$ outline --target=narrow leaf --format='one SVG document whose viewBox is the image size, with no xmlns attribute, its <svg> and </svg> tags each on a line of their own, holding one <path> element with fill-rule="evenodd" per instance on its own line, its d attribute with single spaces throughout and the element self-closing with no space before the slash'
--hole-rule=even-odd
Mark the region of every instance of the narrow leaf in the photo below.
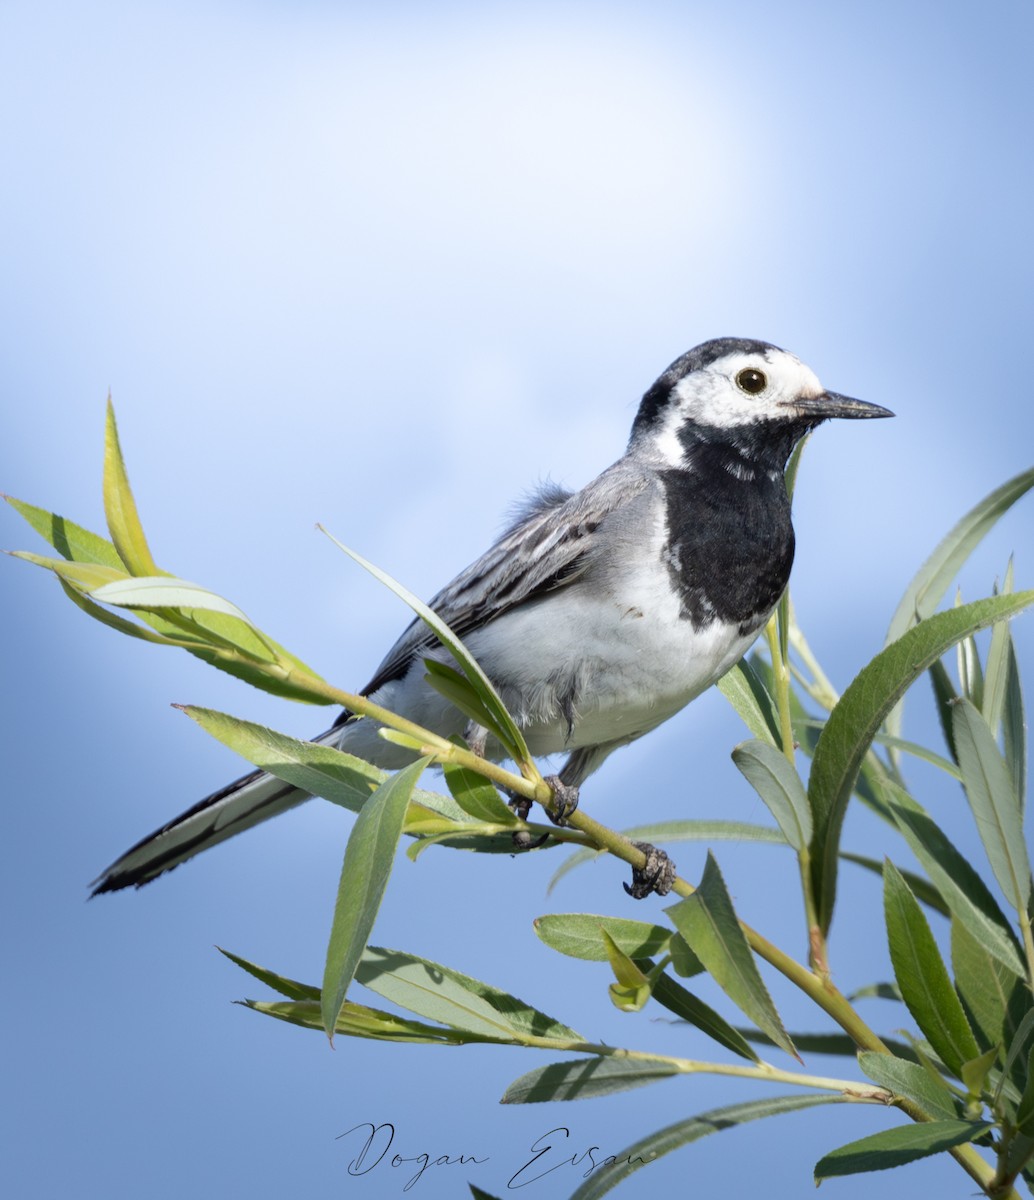
<svg viewBox="0 0 1034 1200">
<path fill-rule="evenodd" d="M 909 584 L 892 618 L 886 638 L 887 645 L 898 639 L 908 628 L 934 613 L 962 565 L 999 518 L 1034 485 L 1034 468 L 1023 472 L 990 493 L 961 518 L 940 542 Z M 887 733 L 899 735 L 903 719 L 903 703 L 898 703 L 887 716 Z"/>
<path fill-rule="evenodd" d="M 885 867 L 885 913 L 891 959 L 899 989 L 908 1009 L 935 1051 L 954 1074 L 959 1075 L 963 1063 L 978 1056 L 980 1052 L 922 910 L 895 866 L 888 861 Z"/>
<path fill-rule="evenodd" d="M 915 679 L 961 638 L 1017 613 L 1034 601 L 1034 590 L 1013 595 L 992 597 L 933 615 L 889 645 L 858 674 L 834 708 L 818 741 L 809 780 L 808 795 L 815 825 L 811 849 L 813 886 L 822 929 L 828 930 L 835 906 L 837 859 L 843 818 L 863 759 L 890 710 Z"/>
<path fill-rule="evenodd" d="M 984 1049 L 1008 1045 L 1013 1041 L 1027 1007 L 1027 993 L 1023 979 L 998 960 L 983 942 L 975 936 L 967 926 L 954 918 L 951 925 L 951 956 L 957 991 L 979 1042 Z"/>
<path fill-rule="evenodd" d="M 611 968 L 617 981 L 609 987 L 610 998 L 618 1009 L 625 1012 L 640 1011 L 650 999 L 651 983 L 644 972 L 621 950 L 607 933 L 603 930 L 603 938 Z"/>
<path fill-rule="evenodd" d="M 549 1064 L 535 1069 L 521 1076 L 509 1085 L 499 1101 L 505 1104 L 520 1104 L 564 1100 L 590 1099 L 643 1086 L 680 1073 L 670 1064 L 615 1056 L 587 1058 Z"/>
<path fill-rule="evenodd" d="M 765 684 L 749 662 L 744 657 L 717 682 L 717 688 L 727 699 L 755 737 L 773 746 L 778 746 L 780 738 L 779 725 L 774 702 Z"/>
<path fill-rule="evenodd" d="M 981 710 L 996 739 L 1000 728 L 1005 703 L 1009 666 L 1009 653 L 1011 646 L 1011 635 L 1008 622 L 1000 622 L 993 625 L 987 659 L 983 704 Z M 1002 594 L 1011 594 L 1014 590 L 1014 564 L 1010 557 L 1001 589 Z"/>
<path fill-rule="evenodd" d="M 1027 793 L 1027 723 L 1019 669 L 1014 644 L 1010 636 L 1009 645 L 1005 705 L 1003 716 L 1003 729 L 1005 754 L 1013 781 L 1015 793 L 1019 798 L 1022 812 Z"/>
<path fill-rule="evenodd" d="M 72 585 L 88 591 L 126 578 L 125 571 L 100 564 L 75 562 L 62 559 L 55 559 L 24 551 L 12 551 L 11 556 L 31 563 L 53 572 L 61 579 Z"/>
<path fill-rule="evenodd" d="M 885 786 L 889 811 L 909 847 L 916 856 L 944 900 L 953 918 L 963 923 L 969 931 L 997 960 L 1017 975 L 1024 972 L 1019 950 L 1009 924 L 989 889 L 970 864 L 916 801 L 902 789 L 888 782 Z"/>
<path fill-rule="evenodd" d="M 581 1035 L 514 996 L 438 963 L 401 952 L 370 946 L 355 975 L 362 985 L 407 1010 L 454 1028 L 516 1041 L 529 1037 L 548 1039 L 560 1043 L 583 1042 Z"/>
<path fill-rule="evenodd" d="M 348 989 L 367 943 L 390 876 L 407 809 L 417 781 L 430 760 L 422 758 L 386 780 L 362 806 L 346 847 L 328 948 L 321 997 L 321 1005 L 324 1027 L 331 1039 Z"/>
<path fill-rule="evenodd" d="M 170 608 L 201 609 L 234 617 L 255 629 L 244 613 L 228 600 L 196 584 L 166 575 L 125 578 L 92 589 L 91 594 L 96 601 L 120 607 L 153 609 Z"/>
<path fill-rule="evenodd" d="M 862 1052 L 857 1055 L 860 1068 L 868 1078 L 897 1096 L 903 1096 L 922 1106 L 935 1119 L 956 1119 L 959 1114 L 955 1097 L 948 1085 L 939 1076 L 931 1075 L 922 1065 L 882 1053 Z"/>
<path fill-rule="evenodd" d="M 498 728 L 505 733 L 505 742 L 518 762 L 530 762 L 530 755 L 523 737 L 489 679 L 458 637 L 433 610 L 385 572 L 342 543 L 327 531 L 323 530 L 334 544 L 403 600 L 432 631 L 453 656 L 493 717 Z"/>
<path fill-rule="evenodd" d="M 960 1073 L 960 1077 L 967 1090 L 968 1095 L 974 1099 L 979 1099 L 988 1083 L 990 1072 L 997 1058 L 998 1048 L 992 1047 L 976 1058 L 962 1064 Z"/>
<path fill-rule="evenodd" d="M 732 1026 L 711 1007 L 666 974 L 662 974 L 653 981 L 653 998 L 679 1018 L 684 1020 L 727 1049 L 751 1061 L 761 1061 L 744 1034 Z M 638 964 L 645 969 L 652 965 L 648 961 Z"/>
<path fill-rule="evenodd" d="M 962 699 L 954 707 L 954 736 L 963 783 L 992 870 L 1009 903 L 1020 912 L 1027 908 L 1031 892 L 1031 867 L 1024 839 L 1019 801 L 1013 789 L 1013 780 L 984 718 L 970 700 Z"/>
<path fill-rule="evenodd" d="M 943 916 L 950 916 L 950 910 L 937 888 L 926 879 L 910 871 L 902 870 L 901 874 L 918 900 Z M 884 866 L 882 861 L 842 850 L 840 856 L 843 861 L 853 863 L 882 877 Z"/>
<path fill-rule="evenodd" d="M 354 1003 L 346 1000 L 341 1008 L 334 1033 L 371 1040 L 422 1044 L 455 1045 L 487 1043 L 505 1043 L 508 1039 L 493 1038 L 421 1023 Z M 270 1002 L 247 1000 L 242 1003 L 252 1010 L 304 1028 L 325 1032 L 319 1001 L 278 1001 Z"/>
<path fill-rule="evenodd" d="M 110 567 L 124 574 L 124 565 L 112 543 L 65 518 L 5 495 L 4 498 L 64 559 L 84 563 L 91 563 Z"/>
<path fill-rule="evenodd" d="M 426 669 L 425 680 L 437 691 L 464 714 L 474 725 L 482 727 L 498 739 L 508 754 L 516 753 L 515 746 L 507 745 L 507 732 L 500 728 L 495 718 L 474 687 L 465 676 L 448 665 L 425 657 L 424 664 Z"/>
<path fill-rule="evenodd" d="M 544 915 L 535 919 L 533 926 L 536 934 L 544 943 L 560 953 L 581 960 L 602 962 L 608 959 L 604 934 L 608 935 L 621 950 L 632 958 L 651 958 L 667 952 L 670 943 L 675 936 L 670 929 L 654 924 L 627 919 L 580 913 Z"/>
<path fill-rule="evenodd" d="M 797 1094 L 749 1101 L 711 1110 L 680 1121 L 646 1136 L 613 1155 L 615 1161 L 607 1170 L 595 1173 L 571 1195 L 570 1200 L 598 1200 L 634 1172 L 667 1154 L 713 1133 L 737 1127 L 750 1121 L 829 1104 L 844 1103 L 844 1097 L 837 1095 Z"/>
<path fill-rule="evenodd" d="M 154 576 L 160 573 L 148 546 L 133 497 L 120 447 L 113 406 L 109 395 L 107 407 L 103 491 L 106 517 L 113 544 L 130 574 L 141 576 Z"/>
<path fill-rule="evenodd" d="M 1032 1047 L 1027 1062 L 1027 1072 L 1026 1085 L 1020 1099 L 1016 1112 L 1016 1127 L 1023 1136 L 1034 1138 L 1034 1047 Z"/>
<path fill-rule="evenodd" d="M 752 1021 L 790 1055 L 798 1057 L 759 973 L 753 956 L 737 919 L 717 863 L 709 852 L 700 885 L 692 895 L 665 910 L 698 958 L 718 984 Z"/>
<path fill-rule="evenodd" d="M 812 824 L 807 795 L 800 777 L 783 752 L 760 739 L 739 744 L 732 752 L 733 762 L 755 789 L 774 817 L 790 845 L 799 852 L 806 848 L 812 837 Z"/>
<path fill-rule="evenodd" d="M 519 823 L 515 814 L 503 800 L 497 790 L 489 782 L 472 770 L 453 763 L 444 763 L 443 768 L 444 778 L 451 794 L 461 809 L 476 820 L 494 824 L 515 825 Z"/>
<path fill-rule="evenodd" d="M 962 517 L 937 546 L 910 583 L 893 616 L 887 633 L 886 644 L 895 641 L 910 627 L 934 612 L 963 564 L 975 548 L 1002 515 L 1034 485 L 1034 467 L 1021 473 L 994 490 Z"/>
<path fill-rule="evenodd" d="M 90 600 L 88 596 L 59 577 L 59 582 L 67 597 L 78 607 L 88 615 L 99 622 L 123 634 L 156 644 L 191 648 L 185 638 L 171 638 L 161 634 L 148 627 L 138 624 L 106 609 Z"/>
<path fill-rule="evenodd" d="M 312 795 L 320 796 L 353 812 L 359 812 L 376 789 L 393 777 L 389 773 L 329 745 L 292 738 L 266 727 L 213 710 L 194 706 L 185 706 L 182 710 L 212 736 L 254 765 Z M 456 821 L 465 820 L 462 810 L 447 797 L 421 789 L 413 789 L 413 801 L 426 810 Z"/>
<path fill-rule="evenodd" d="M 952 1120 L 941 1120 L 927 1123 L 901 1126 L 851 1142 L 823 1157 L 816 1166 L 814 1174 L 817 1183 L 829 1178 L 896 1167 L 975 1140 L 992 1128 L 991 1124 Z"/>
<path fill-rule="evenodd" d="M 320 995 L 319 989 L 287 978 L 250 962 L 219 947 L 216 947 L 225 957 L 258 980 L 280 994 L 292 1000 L 319 1001 Z"/>
</svg>

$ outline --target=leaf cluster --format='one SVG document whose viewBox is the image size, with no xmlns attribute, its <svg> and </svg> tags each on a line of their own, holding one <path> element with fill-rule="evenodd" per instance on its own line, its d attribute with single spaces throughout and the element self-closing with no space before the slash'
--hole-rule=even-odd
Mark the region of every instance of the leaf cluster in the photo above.
<svg viewBox="0 0 1034 1200">
<path fill-rule="evenodd" d="M 513 772 L 330 684 L 256 627 L 234 603 L 157 567 L 136 511 L 109 401 L 103 481 L 108 539 L 42 509 L 7 499 L 61 557 L 17 554 L 53 573 L 76 606 L 116 631 L 159 645 L 177 646 L 253 685 L 291 699 L 341 706 L 379 723 L 384 737 L 413 751 L 413 763 L 393 776 L 327 745 L 313 745 L 207 708 L 186 709 L 203 728 L 265 771 L 357 813 L 344 855 L 321 987 L 304 984 L 223 952 L 281 999 L 244 1002 L 253 1010 L 324 1034 L 443 1045 L 496 1043 L 565 1055 L 520 1075 L 501 1098 L 511 1104 L 586 1099 L 650 1085 L 673 1076 L 706 1073 L 785 1084 L 800 1090 L 681 1119 L 627 1147 L 628 1167 L 583 1183 L 575 1197 L 600 1196 L 641 1164 L 722 1128 L 823 1103 L 876 1103 L 898 1110 L 908 1121 L 830 1152 L 815 1167 L 815 1179 L 885 1168 L 948 1151 L 988 1196 L 1010 1196 L 1018 1178 L 1034 1185 L 1034 954 L 1031 864 L 1023 827 L 1028 772 L 1024 699 L 1008 620 L 1034 602 L 1034 590 L 1014 591 L 1012 565 L 992 596 L 938 610 L 961 565 L 994 522 L 1034 485 L 1030 470 L 987 496 L 947 534 L 906 590 L 881 649 L 839 696 L 817 663 L 785 598 L 767 631 L 767 650 L 739 663 L 719 685 L 753 736 L 733 750 L 733 761 L 771 812 L 771 827 L 694 820 L 618 833 L 577 812 L 568 830 L 527 823 L 503 797 L 553 802 L 518 727 L 478 664 L 433 611 L 347 547 L 340 547 L 405 599 L 448 651 L 453 662 L 428 661 L 428 682 L 506 749 Z M 416 954 L 370 944 L 401 837 L 414 858 L 429 847 L 510 853 L 515 831 L 580 846 L 556 876 L 604 851 L 641 866 L 636 840 L 753 838 L 794 852 L 801 891 L 807 961 L 798 961 L 741 920 L 712 852 L 696 887 L 679 878 L 663 924 L 588 913 L 546 914 L 533 927 L 544 944 L 567 957 L 610 966 L 609 1000 L 625 1014 L 656 1004 L 710 1040 L 720 1057 L 705 1061 L 600 1044 L 506 991 Z M 889 976 L 846 998 L 835 986 L 828 963 L 840 865 L 845 860 L 882 875 Z M 911 756 L 933 764 L 948 790 L 963 789 L 982 854 L 976 863 L 952 842 L 907 785 L 903 764 Z M 868 806 L 919 866 L 911 870 L 851 853 L 840 841 L 850 803 Z M 812 1000 L 825 1023 L 816 1033 L 789 1033 L 757 965 L 761 958 Z M 932 685 L 945 745 L 937 752 L 903 737 L 904 696 L 924 676 Z M 857 1002 L 870 994 L 889 998 L 915 1026 L 903 1042 L 879 1036 L 860 1015 Z M 807 1074 L 801 1054 L 845 1055 L 858 1069 L 853 1079 Z M 707 973 L 747 1024 L 736 1024 L 694 993 L 691 980 Z M 442 766 L 448 796 L 419 789 L 420 774 L 431 763 Z M 355 983 L 396 1008 L 395 1012 L 355 1002 Z M 783 1050 L 791 1065 L 778 1067 L 760 1055 L 765 1047 Z M 991 629 L 985 652 L 974 635 Z"/>
</svg>

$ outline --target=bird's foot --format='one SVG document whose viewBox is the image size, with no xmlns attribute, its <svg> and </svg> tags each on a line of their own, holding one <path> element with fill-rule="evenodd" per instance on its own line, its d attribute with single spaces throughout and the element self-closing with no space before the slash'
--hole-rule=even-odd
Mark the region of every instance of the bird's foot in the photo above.
<svg viewBox="0 0 1034 1200">
<path fill-rule="evenodd" d="M 544 780 L 553 791 L 554 805 L 545 809 L 547 816 L 556 826 L 565 826 L 578 805 L 579 790 L 577 786 L 565 784 L 558 775 L 546 776 Z M 513 833 L 513 843 L 516 850 L 527 850 L 537 848 L 549 839 L 548 833 L 537 837 L 524 830 Z M 522 821 L 527 821 L 532 802 L 526 797 L 510 793 L 509 806 Z"/>
<path fill-rule="evenodd" d="M 578 807 L 579 797 L 579 787 L 575 785 L 568 785 L 563 782 L 559 775 L 550 775 L 544 779 L 553 792 L 554 806 L 552 810 L 546 810 L 550 820 L 557 826 L 566 826 L 570 817 Z"/>
<path fill-rule="evenodd" d="M 551 835 L 547 833 L 536 837 L 527 830 L 517 830 L 512 835 L 513 848 L 517 851 L 524 851 L 536 849 L 545 843 Z M 527 821 L 532 801 L 526 797 L 511 793 L 508 804 L 518 818 L 523 821 Z"/>
<path fill-rule="evenodd" d="M 636 899 L 642 899 L 653 893 L 663 896 L 669 893 L 677 874 L 675 865 L 666 853 L 649 843 L 633 840 L 632 845 L 643 852 L 646 857 L 646 861 L 642 868 L 632 868 L 632 883 L 623 885 L 627 894 Z"/>
</svg>

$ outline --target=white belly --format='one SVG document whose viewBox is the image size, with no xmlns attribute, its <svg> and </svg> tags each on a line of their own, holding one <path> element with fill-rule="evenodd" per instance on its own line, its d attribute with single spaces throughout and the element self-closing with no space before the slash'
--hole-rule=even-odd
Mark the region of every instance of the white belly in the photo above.
<svg viewBox="0 0 1034 1200">
<path fill-rule="evenodd" d="M 757 634 L 742 636 L 735 627 L 716 621 L 699 631 L 681 615 L 659 559 L 654 577 L 639 579 L 637 587 L 568 587 L 507 613 L 466 638 L 464 642 L 491 679 L 524 733 L 532 754 L 541 756 L 634 739 L 668 719 L 725 673 L 747 650 Z M 425 682 L 423 662 L 417 661 L 404 679 L 388 683 L 373 696 L 378 703 L 444 736 L 464 733 L 469 722 Z M 389 768 L 403 764 L 409 757 L 378 737 L 374 723 L 363 721 L 346 729 L 344 748 Z M 489 742 L 487 754 L 497 756 L 500 749 Z M 440 648 L 433 657 L 451 660 Z"/>
</svg>

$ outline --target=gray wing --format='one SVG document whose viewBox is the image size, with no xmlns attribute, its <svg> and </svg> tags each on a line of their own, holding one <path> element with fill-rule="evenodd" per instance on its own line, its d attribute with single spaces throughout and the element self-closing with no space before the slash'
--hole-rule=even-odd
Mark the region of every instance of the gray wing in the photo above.
<svg viewBox="0 0 1034 1200">
<path fill-rule="evenodd" d="M 501 538 L 484 554 L 431 599 L 429 605 L 461 639 L 515 607 L 573 582 L 585 573 L 600 547 L 599 529 L 606 518 L 645 486 L 645 482 L 619 462 L 577 494 L 550 484 L 540 490 Z M 367 696 L 386 683 L 405 676 L 415 656 L 432 648 L 438 641 L 424 623 L 416 618 L 393 646 L 362 693 Z"/>
</svg>

